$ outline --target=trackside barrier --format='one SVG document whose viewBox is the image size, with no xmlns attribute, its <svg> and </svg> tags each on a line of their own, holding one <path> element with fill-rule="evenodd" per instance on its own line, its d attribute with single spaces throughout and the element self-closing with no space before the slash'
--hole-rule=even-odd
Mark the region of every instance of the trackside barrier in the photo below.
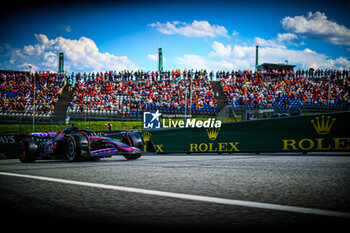
<svg viewBox="0 0 350 233">
<path fill-rule="evenodd" d="M 228 123 L 223 123 L 221 128 L 185 128 L 150 130 L 146 130 L 137 132 L 142 136 L 144 142 L 150 140 L 154 143 L 158 153 L 239 153 L 252 152 L 256 153 L 273 152 L 350 152 L 350 111 L 333 113 L 269 119 Z M 11 158 L 18 158 L 18 143 L 25 135 L 0 135 L 0 159 Z M 109 135 L 110 137 L 120 139 L 121 135 L 118 131 Z"/>
<path fill-rule="evenodd" d="M 343 112 L 280 118 L 274 118 L 262 120 L 234 122 L 235 123 L 223 123 L 221 128 L 184 128 L 170 129 L 150 130 L 139 132 L 145 142 L 151 140 L 155 145 L 158 153 L 212 153 L 267 152 L 350 152 L 350 111 Z"/>
</svg>

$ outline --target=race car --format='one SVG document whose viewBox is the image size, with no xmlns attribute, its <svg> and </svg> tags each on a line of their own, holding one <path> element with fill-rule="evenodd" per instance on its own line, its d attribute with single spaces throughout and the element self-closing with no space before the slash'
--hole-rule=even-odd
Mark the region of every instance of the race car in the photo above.
<svg viewBox="0 0 350 233">
<path fill-rule="evenodd" d="M 100 158 L 109 157 L 113 155 L 122 155 L 129 160 L 134 160 L 139 158 L 144 153 L 143 148 L 143 140 L 137 133 L 126 131 L 122 132 L 122 139 L 120 140 L 104 136 L 92 136 L 95 134 L 90 130 L 86 129 L 80 130 L 74 125 L 71 126 L 58 133 L 32 133 L 28 134 L 29 138 L 21 141 L 19 145 L 19 161 L 26 163 L 33 162 L 37 159 L 64 159 L 70 161 L 77 161 L 96 160 Z M 156 151 L 152 141 L 147 141 L 147 151 L 152 152 Z"/>
</svg>

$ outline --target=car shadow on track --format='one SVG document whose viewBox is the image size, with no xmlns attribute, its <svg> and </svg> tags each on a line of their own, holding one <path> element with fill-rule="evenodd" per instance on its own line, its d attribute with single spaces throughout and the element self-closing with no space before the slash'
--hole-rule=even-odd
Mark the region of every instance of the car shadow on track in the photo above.
<svg viewBox="0 0 350 233">
<path fill-rule="evenodd" d="M 6 163 L 8 167 L 7 171 L 15 172 L 16 171 L 20 171 L 27 170 L 25 171 L 36 170 L 44 170 L 63 169 L 61 168 L 68 169 L 72 168 L 74 169 L 78 168 L 82 168 L 102 166 L 128 166 L 136 163 L 139 161 L 148 160 L 146 159 L 128 160 L 121 157 L 116 158 L 105 158 L 95 161 L 88 161 L 72 162 L 65 160 L 38 160 L 32 163 L 21 163 L 18 159 L 16 162 L 12 161 L 10 163 Z"/>
</svg>

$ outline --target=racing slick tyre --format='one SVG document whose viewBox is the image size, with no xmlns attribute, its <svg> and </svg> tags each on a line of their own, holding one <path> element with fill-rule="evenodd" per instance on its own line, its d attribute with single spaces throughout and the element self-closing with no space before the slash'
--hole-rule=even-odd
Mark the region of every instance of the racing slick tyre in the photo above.
<svg viewBox="0 0 350 233">
<path fill-rule="evenodd" d="M 67 145 L 68 145 L 66 156 L 68 161 L 80 161 L 84 160 L 85 157 L 88 157 L 89 153 L 89 146 L 88 139 L 83 135 L 76 134 L 69 137 Z"/>
<path fill-rule="evenodd" d="M 39 152 L 38 147 L 34 141 L 30 140 L 22 140 L 19 145 L 19 160 L 24 163 L 29 163 L 33 162 L 37 159 Z"/>
<path fill-rule="evenodd" d="M 141 154 L 124 154 L 123 156 L 128 160 L 135 160 L 141 157 Z"/>
<path fill-rule="evenodd" d="M 135 133 L 129 132 L 127 132 L 123 137 L 122 142 L 130 146 L 132 146 L 142 150 L 143 148 L 143 141 L 140 135 Z M 134 160 L 137 159 L 141 157 L 141 154 L 125 154 L 123 155 L 126 159 L 130 160 Z"/>
<path fill-rule="evenodd" d="M 135 147 L 142 150 L 143 148 L 143 141 L 140 135 L 130 132 L 126 132 L 123 137 L 122 142 L 130 146 Z"/>
</svg>

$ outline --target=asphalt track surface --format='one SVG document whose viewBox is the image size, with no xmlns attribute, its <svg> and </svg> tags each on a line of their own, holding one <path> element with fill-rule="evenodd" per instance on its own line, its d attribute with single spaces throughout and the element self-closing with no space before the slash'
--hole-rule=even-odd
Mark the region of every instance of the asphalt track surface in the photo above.
<svg viewBox="0 0 350 233">
<path fill-rule="evenodd" d="M 34 229 L 38 231 L 66 230 L 73 229 L 86 230 L 108 228 L 114 231 L 179 232 L 231 232 L 235 230 L 256 230 L 265 229 L 272 230 L 317 229 L 328 230 L 347 229 L 350 223 L 350 156 L 330 155 L 281 155 L 277 154 L 255 155 L 197 155 L 177 154 L 144 156 L 134 161 L 128 161 L 119 156 L 92 162 L 40 161 L 28 164 L 24 164 L 15 159 L 9 160 L 0 160 L 0 223 L 2 227 L 7 226 L 14 230 L 19 228 Z"/>
</svg>

